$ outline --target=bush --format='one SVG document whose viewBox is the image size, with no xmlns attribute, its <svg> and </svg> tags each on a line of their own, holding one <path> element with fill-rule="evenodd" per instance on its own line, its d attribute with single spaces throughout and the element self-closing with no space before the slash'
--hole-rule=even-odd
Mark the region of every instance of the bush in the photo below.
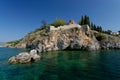
<svg viewBox="0 0 120 80">
<path fill-rule="evenodd" d="M 95 35 L 95 36 L 98 41 L 101 41 L 107 38 L 106 37 L 104 34 L 98 33 L 96 34 Z"/>
<path fill-rule="evenodd" d="M 57 27 L 60 26 L 66 25 L 67 23 L 65 20 L 61 19 L 56 19 L 53 24 L 53 26 Z"/>
</svg>

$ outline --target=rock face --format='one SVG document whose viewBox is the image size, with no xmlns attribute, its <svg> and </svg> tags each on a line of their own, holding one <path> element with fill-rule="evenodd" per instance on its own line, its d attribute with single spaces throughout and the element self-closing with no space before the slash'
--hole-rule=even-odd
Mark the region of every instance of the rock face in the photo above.
<svg viewBox="0 0 120 80">
<path fill-rule="evenodd" d="M 38 31 L 34 33 L 32 33 L 28 35 L 19 43 L 14 47 L 21 48 L 21 47 L 24 48 L 29 48 L 38 50 L 40 52 L 52 51 L 61 50 L 69 49 L 84 50 L 98 50 L 100 47 L 99 43 L 96 39 L 93 33 L 89 27 L 90 26 L 85 25 L 81 26 L 77 24 L 72 24 L 64 27 L 68 27 L 64 29 L 54 30 L 54 29 L 49 32 L 45 33 L 47 32 Z M 27 46 L 23 46 L 23 44 L 25 45 Z M 43 33 L 45 34 L 42 34 Z"/>
<path fill-rule="evenodd" d="M 105 40 L 104 40 L 100 42 L 100 47 L 103 49 L 120 49 L 120 38 L 118 37 L 107 35 Z"/>
<path fill-rule="evenodd" d="M 38 55 L 36 50 L 31 50 L 30 53 L 24 52 L 18 54 L 18 55 L 12 57 L 7 61 L 10 63 L 22 63 L 23 64 L 28 63 L 33 61 L 37 61 L 40 60 L 40 56 Z"/>
<path fill-rule="evenodd" d="M 21 40 L 20 40 L 13 42 L 8 43 L 11 47 L 22 48 L 29 48 L 31 49 L 30 53 L 24 52 L 10 58 L 8 62 L 11 63 L 28 63 L 33 61 L 37 61 L 40 60 L 40 56 L 37 53 L 37 51 L 40 52 L 54 51 L 61 50 L 90 50 L 107 49 L 120 49 L 120 38 L 113 36 L 112 36 L 105 34 L 104 33 L 105 37 L 102 41 L 103 36 L 97 36 L 96 38 L 96 34 L 99 34 L 98 32 L 94 31 L 92 31 L 88 25 L 81 25 L 83 26 L 76 24 L 73 20 L 72 22 L 71 20 L 69 25 L 60 26 L 57 28 L 56 28 L 53 26 L 50 27 L 50 30 L 46 30 L 46 29 L 39 30 L 39 29 L 32 32 L 27 35 Z"/>
<path fill-rule="evenodd" d="M 97 40 L 96 35 L 95 37 L 95 33 L 99 33 L 95 31 L 92 31 L 88 25 L 79 25 L 75 23 L 75 22 L 71 20 L 69 25 L 60 26 L 57 28 L 56 28 L 53 26 L 50 27 L 50 30 L 47 31 L 46 29 L 40 30 L 35 30 L 35 31 L 30 33 L 24 37 L 21 41 L 18 41 L 20 42 L 16 44 L 12 47 L 21 48 L 26 48 L 35 49 L 40 52 L 53 51 L 60 50 L 64 50 L 68 49 L 73 50 L 71 49 L 80 50 L 90 50 L 107 49 L 120 49 L 120 38 L 114 36 L 106 35 L 105 33 L 106 39 L 101 41 Z"/>
</svg>

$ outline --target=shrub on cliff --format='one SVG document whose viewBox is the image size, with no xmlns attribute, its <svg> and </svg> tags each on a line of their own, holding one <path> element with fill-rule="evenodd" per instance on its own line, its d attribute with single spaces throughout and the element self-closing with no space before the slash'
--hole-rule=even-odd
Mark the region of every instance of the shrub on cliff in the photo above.
<svg viewBox="0 0 120 80">
<path fill-rule="evenodd" d="M 56 27 L 66 25 L 68 23 L 63 19 L 56 19 L 53 23 L 52 25 Z"/>
<path fill-rule="evenodd" d="M 105 40 L 106 38 L 106 36 L 104 34 L 98 33 L 96 34 L 95 35 L 96 39 L 99 41 Z"/>
</svg>

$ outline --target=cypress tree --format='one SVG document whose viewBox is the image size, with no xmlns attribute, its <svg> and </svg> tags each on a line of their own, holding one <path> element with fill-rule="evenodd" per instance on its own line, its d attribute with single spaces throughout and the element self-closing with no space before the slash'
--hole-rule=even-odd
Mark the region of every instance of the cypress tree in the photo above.
<svg viewBox="0 0 120 80">
<path fill-rule="evenodd" d="M 91 24 L 90 27 L 93 31 L 94 29 L 94 27 L 92 26 L 94 26 L 92 22 Z"/>
<path fill-rule="evenodd" d="M 89 27 L 93 30 L 99 31 L 97 32 L 102 32 L 102 27 L 101 26 L 97 26 L 94 24 L 90 22 L 90 18 L 86 15 L 84 16 L 82 16 L 80 21 L 79 22 L 80 25 L 86 25 L 91 26 Z"/>
<path fill-rule="evenodd" d="M 94 23 L 93 29 L 96 30 L 97 30 L 97 28 L 95 24 Z"/>
<path fill-rule="evenodd" d="M 84 25 L 84 17 L 82 15 L 80 22 L 79 23 L 80 25 Z"/>
<path fill-rule="evenodd" d="M 79 24 L 82 25 L 89 25 L 90 27 L 90 21 L 89 17 L 85 15 L 86 16 L 82 16 L 80 21 Z"/>
</svg>

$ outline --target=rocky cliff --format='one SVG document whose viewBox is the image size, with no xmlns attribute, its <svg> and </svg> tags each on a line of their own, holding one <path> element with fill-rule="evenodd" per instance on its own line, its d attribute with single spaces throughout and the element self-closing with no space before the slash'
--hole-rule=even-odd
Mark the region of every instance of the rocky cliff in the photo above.
<svg viewBox="0 0 120 80">
<path fill-rule="evenodd" d="M 101 49 L 120 49 L 120 38 L 115 36 L 108 35 L 104 34 L 106 38 L 104 40 L 100 41 L 100 45 Z"/>
<path fill-rule="evenodd" d="M 27 35 L 21 40 L 16 43 L 17 44 L 12 43 L 13 45 L 11 45 L 11 43 L 9 43 L 8 44 L 9 46 L 7 47 L 12 46 L 18 48 L 26 48 L 35 49 L 39 51 L 40 52 L 53 51 L 60 50 L 64 50 L 68 49 L 73 50 L 90 50 L 107 49 L 112 49 L 117 48 L 115 49 L 120 49 L 120 38 L 112 36 L 105 34 L 100 33 L 93 31 L 88 27 L 90 26 L 84 25 L 81 26 L 77 24 L 72 25 L 74 24 L 68 24 L 70 25 L 61 26 L 57 28 L 53 28 L 53 25 L 52 28 L 46 29 L 38 29 L 33 32 L 32 32 Z M 98 36 L 95 34 L 102 34 L 102 36 Z"/>
</svg>

